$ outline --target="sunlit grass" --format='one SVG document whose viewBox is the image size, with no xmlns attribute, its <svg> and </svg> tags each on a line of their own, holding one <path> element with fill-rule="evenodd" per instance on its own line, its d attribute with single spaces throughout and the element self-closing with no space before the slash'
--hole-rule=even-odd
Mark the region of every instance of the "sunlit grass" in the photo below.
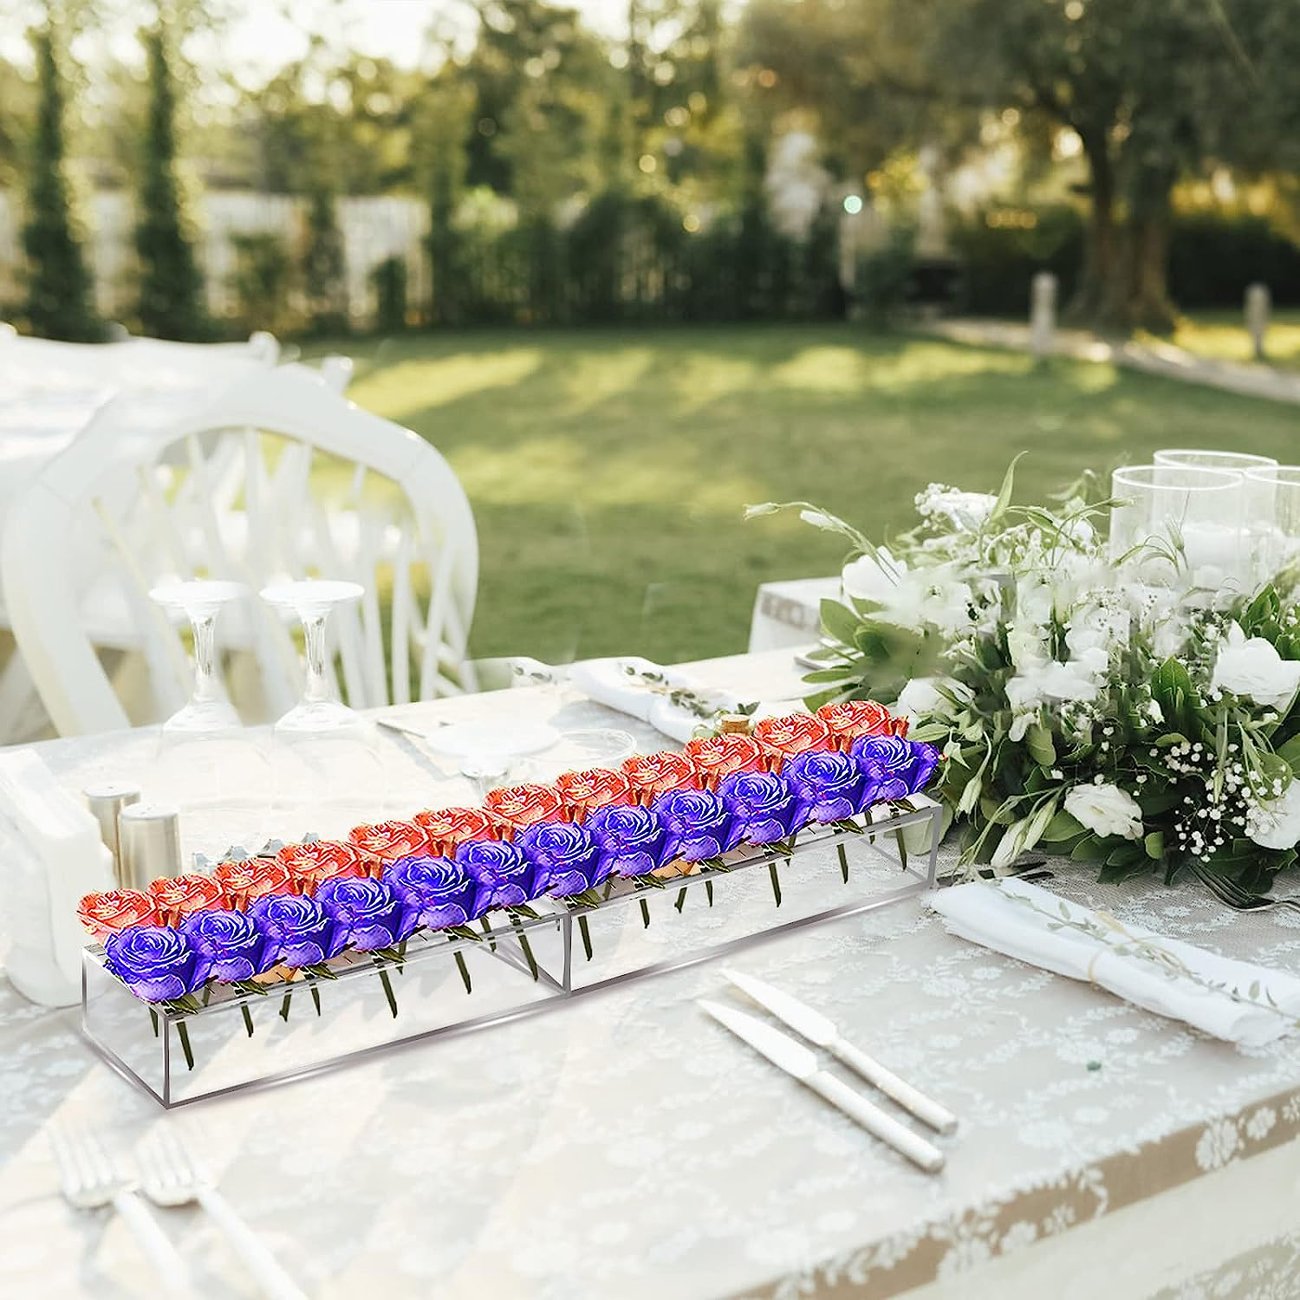
<svg viewBox="0 0 1300 1300">
<path fill-rule="evenodd" d="M 1160 445 L 1236 445 L 1293 460 L 1296 410 L 1099 365 L 1061 361 L 1041 368 L 1017 354 L 838 325 L 449 333 L 333 345 L 357 357 L 357 377 L 349 395 L 363 406 L 413 427 L 446 454 L 471 496 L 479 531 L 482 573 L 473 644 L 478 655 L 530 653 L 543 659 L 638 651 L 665 660 L 742 651 L 756 586 L 766 579 L 831 573 L 841 557 L 834 541 L 785 517 L 742 523 L 741 510 L 749 500 L 804 498 L 820 501 L 880 536 L 909 522 L 914 494 L 933 479 L 976 489 L 995 488 L 1011 455 L 1028 448 L 1019 476 L 1025 499 L 1058 486 L 1085 468 L 1145 460 Z"/>
<path fill-rule="evenodd" d="M 1251 337 L 1245 328 L 1243 312 L 1198 314 L 1181 320 L 1173 336 L 1174 343 L 1192 352 L 1217 359 L 1241 362 L 1254 362 Z M 1265 337 L 1266 359 L 1269 364 L 1288 369 L 1300 369 L 1300 310 L 1289 309 L 1273 313 L 1272 320 Z"/>
</svg>

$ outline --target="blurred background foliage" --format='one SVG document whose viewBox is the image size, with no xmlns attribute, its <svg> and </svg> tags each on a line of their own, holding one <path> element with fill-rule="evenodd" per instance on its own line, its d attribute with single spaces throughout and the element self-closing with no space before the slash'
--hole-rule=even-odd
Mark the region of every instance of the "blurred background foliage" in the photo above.
<svg viewBox="0 0 1300 1300">
<path fill-rule="evenodd" d="M 87 197 L 96 191 L 127 194 L 134 212 L 131 327 L 184 338 L 270 325 L 282 332 L 338 334 L 348 327 L 347 249 L 337 205 L 348 196 L 403 195 L 426 206 L 426 276 L 389 257 L 366 268 L 374 327 L 810 319 L 890 315 L 917 302 L 983 313 L 1024 313 L 1033 272 L 1056 271 L 1074 320 L 1107 329 L 1172 328 L 1177 308 L 1237 305 L 1248 281 L 1266 280 L 1277 303 L 1300 303 L 1300 26 L 1291 0 L 626 0 L 616 37 L 547 0 L 452 0 L 432 5 L 421 45 L 400 59 L 359 53 L 326 20 L 355 0 L 279 0 L 299 22 L 305 6 L 321 20 L 304 46 L 255 75 L 227 52 L 224 36 L 263 0 L 3 0 L 12 16 L 0 45 L 0 188 L 21 212 L 19 290 L 0 312 L 40 332 L 90 338 L 101 330 L 88 271 Z M 297 196 L 305 216 L 276 234 L 246 233 L 233 240 L 232 309 L 214 322 L 203 292 L 201 196 L 230 191 Z"/>
</svg>

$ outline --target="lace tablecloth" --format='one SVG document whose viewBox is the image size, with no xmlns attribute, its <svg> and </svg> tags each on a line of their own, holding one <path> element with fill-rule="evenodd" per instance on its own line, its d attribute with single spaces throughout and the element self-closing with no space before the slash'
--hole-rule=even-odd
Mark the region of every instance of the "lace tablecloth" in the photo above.
<svg viewBox="0 0 1300 1300">
<path fill-rule="evenodd" d="M 650 1300 L 725 1297 L 888 1296 L 965 1271 L 1289 1141 L 1300 1132 L 1300 1037 L 1247 1053 L 1135 1009 L 1087 986 L 1042 973 L 948 937 L 914 899 L 895 907 L 797 933 L 749 951 L 740 964 L 830 1013 L 846 1034 L 955 1110 L 963 1121 L 942 1176 L 923 1175 L 729 1036 L 694 1007 L 693 997 L 719 994 L 723 984 L 713 964 L 629 985 L 536 1019 L 385 1054 L 365 1064 L 272 1090 L 198 1104 L 165 1120 L 208 1154 L 227 1196 L 253 1221 L 313 1296 L 436 1295 L 441 1300 Z M 99 1063 L 77 1036 L 75 1012 L 42 1011 L 0 984 L 0 1295 L 138 1297 L 153 1294 L 151 1276 L 119 1221 L 64 1206 L 41 1128 L 54 1115 L 91 1127 L 125 1155 L 163 1114 Z M 1224 952 L 1300 971 L 1300 917 L 1232 915 L 1201 892 L 1097 885 L 1086 871 L 1062 865 L 1050 886 L 1070 897 Z M 167 1227 L 197 1263 L 207 1296 L 251 1297 L 253 1290 L 200 1214 L 170 1210 Z M 127 757 L 138 735 L 46 745 L 47 760 L 71 786 Z M 411 708 L 432 713 L 519 708 L 519 698 L 508 695 Z M 711 669 L 749 687 L 764 656 Z"/>
</svg>

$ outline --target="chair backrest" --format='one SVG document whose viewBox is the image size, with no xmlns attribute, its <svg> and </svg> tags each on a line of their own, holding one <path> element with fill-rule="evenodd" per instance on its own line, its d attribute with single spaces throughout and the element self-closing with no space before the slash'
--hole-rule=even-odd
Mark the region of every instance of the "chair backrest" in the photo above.
<svg viewBox="0 0 1300 1300">
<path fill-rule="evenodd" d="M 12 503 L 0 548 L 0 572 L 14 636 L 48 712 L 62 735 L 128 726 L 127 715 L 98 659 L 92 611 L 114 601 L 126 611 L 149 668 L 157 718 L 184 699 L 189 681 L 180 637 L 146 594 L 158 580 L 200 576 L 241 581 L 255 591 L 269 581 L 314 576 L 355 580 L 366 588 L 365 599 L 333 620 L 340 685 L 351 703 L 364 708 L 470 689 L 465 656 L 477 585 L 477 539 L 469 502 L 446 459 L 414 433 L 357 408 L 327 387 L 318 374 L 296 365 L 260 372 L 162 429 L 132 420 L 133 399 L 119 398 L 105 405 L 75 442 L 42 469 Z M 254 654 L 270 711 L 290 705 L 297 693 L 298 659 L 290 629 L 255 597 L 218 627 L 218 640 Z"/>
</svg>

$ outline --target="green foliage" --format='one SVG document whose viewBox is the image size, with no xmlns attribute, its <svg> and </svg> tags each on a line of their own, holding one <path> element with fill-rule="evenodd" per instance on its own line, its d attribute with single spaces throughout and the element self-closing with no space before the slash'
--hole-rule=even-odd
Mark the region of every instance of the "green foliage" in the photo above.
<svg viewBox="0 0 1300 1300">
<path fill-rule="evenodd" d="M 1176 215 L 1171 228 L 1169 275 L 1172 295 L 1183 307 L 1241 307 L 1245 287 L 1256 280 L 1268 285 L 1275 303 L 1300 305 L 1300 245 L 1276 229 L 1268 219 L 1247 214 L 1223 215 L 1207 211 Z"/>
<path fill-rule="evenodd" d="M 140 265 L 139 319 L 144 332 L 160 338 L 203 339 L 212 331 L 204 304 L 204 288 L 185 218 L 182 187 L 177 172 L 176 103 L 168 33 L 161 25 L 141 34 L 146 50 L 150 96 L 148 118 L 141 163 L 135 243 Z"/>
<path fill-rule="evenodd" d="M 371 273 L 371 281 L 376 297 L 376 327 L 382 333 L 395 333 L 404 330 L 407 325 L 407 270 L 405 262 L 400 256 L 392 256 L 379 263 Z"/>
<path fill-rule="evenodd" d="M 346 269 L 342 233 L 337 220 L 336 197 L 328 188 L 322 186 L 315 189 L 309 197 L 305 245 L 301 269 L 310 327 L 318 333 L 346 333 L 348 328 L 345 277 Z"/>
<path fill-rule="evenodd" d="M 964 217 L 952 217 L 949 240 L 962 268 L 961 297 L 963 309 L 978 314 L 1023 316 L 1028 313 L 1031 280 L 1038 271 L 1049 271 L 1057 276 L 1062 303 L 1075 294 L 1084 248 L 1084 222 L 1077 209 L 1063 204 L 1005 213 L 997 208 L 981 209 Z"/>
<path fill-rule="evenodd" d="M 914 233 L 905 227 L 892 230 L 884 246 L 865 255 L 859 260 L 856 283 L 856 295 L 860 309 L 867 319 L 879 323 L 887 322 L 907 301 L 915 267 L 914 246 Z"/>
<path fill-rule="evenodd" d="M 27 220 L 23 230 L 23 244 L 29 262 L 26 313 L 32 331 L 47 337 L 78 341 L 99 339 L 104 331 L 94 309 L 92 280 L 84 258 L 73 213 L 72 192 L 66 169 L 64 89 L 54 32 L 49 28 L 32 33 L 40 95 L 36 126 L 28 171 Z"/>
<path fill-rule="evenodd" d="M 281 331 L 293 321 L 291 296 L 297 277 L 293 259 L 286 241 L 270 231 L 237 235 L 232 238 L 235 254 L 235 268 L 231 280 L 241 318 L 246 322 L 256 322 L 259 328 Z"/>
</svg>

